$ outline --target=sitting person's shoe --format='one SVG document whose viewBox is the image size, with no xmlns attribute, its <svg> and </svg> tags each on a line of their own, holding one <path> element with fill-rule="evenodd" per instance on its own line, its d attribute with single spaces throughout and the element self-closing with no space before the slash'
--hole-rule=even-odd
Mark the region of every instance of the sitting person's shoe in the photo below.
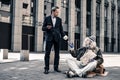
<svg viewBox="0 0 120 80">
<path fill-rule="evenodd" d="M 75 74 L 71 71 L 67 71 L 66 76 L 69 78 L 75 77 Z"/>
<path fill-rule="evenodd" d="M 44 74 L 48 74 L 49 72 L 50 71 L 46 70 L 45 69 Z"/>
<path fill-rule="evenodd" d="M 64 71 L 66 72 L 63 72 L 63 74 L 67 74 L 68 71 Z"/>
<path fill-rule="evenodd" d="M 59 72 L 60 72 L 62 71 L 58 69 L 54 69 L 54 71 Z"/>
</svg>

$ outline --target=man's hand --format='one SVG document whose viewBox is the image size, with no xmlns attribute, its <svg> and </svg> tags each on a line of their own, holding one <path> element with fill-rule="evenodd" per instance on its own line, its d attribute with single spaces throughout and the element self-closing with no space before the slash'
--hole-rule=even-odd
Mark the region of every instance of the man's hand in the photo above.
<svg viewBox="0 0 120 80">
<path fill-rule="evenodd" d="M 50 29 L 53 27 L 51 25 L 47 25 L 47 28 Z"/>
<path fill-rule="evenodd" d="M 66 34 L 63 38 L 64 40 L 68 40 L 68 36 Z"/>
<path fill-rule="evenodd" d="M 90 59 L 89 62 L 93 62 L 94 60 L 95 59 Z"/>
</svg>

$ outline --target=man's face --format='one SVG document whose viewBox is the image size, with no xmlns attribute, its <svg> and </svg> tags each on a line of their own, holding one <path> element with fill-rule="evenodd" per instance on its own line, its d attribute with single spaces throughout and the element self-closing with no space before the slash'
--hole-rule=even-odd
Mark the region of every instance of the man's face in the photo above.
<svg viewBox="0 0 120 80">
<path fill-rule="evenodd" d="M 53 11 L 53 15 L 56 17 L 57 17 L 59 13 L 59 9 L 55 9 L 57 10 Z"/>
</svg>

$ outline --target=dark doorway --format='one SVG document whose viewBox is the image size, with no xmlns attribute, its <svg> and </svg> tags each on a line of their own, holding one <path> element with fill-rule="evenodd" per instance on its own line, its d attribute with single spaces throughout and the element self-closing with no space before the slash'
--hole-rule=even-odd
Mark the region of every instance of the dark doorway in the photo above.
<svg viewBox="0 0 120 80">
<path fill-rule="evenodd" d="M 34 51 L 34 27 L 28 26 L 23 26 L 22 31 L 22 49 L 27 50 Z"/>
<path fill-rule="evenodd" d="M 34 51 L 34 37 L 31 35 L 22 35 L 22 49 L 27 50 Z"/>
<path fill-rule="evenodd" d="M 6 23 L 0 22 L 0 49 L 9 49 L 10 51 L 11 47 L 11 24 L 10 23 Z"/>
</svg>

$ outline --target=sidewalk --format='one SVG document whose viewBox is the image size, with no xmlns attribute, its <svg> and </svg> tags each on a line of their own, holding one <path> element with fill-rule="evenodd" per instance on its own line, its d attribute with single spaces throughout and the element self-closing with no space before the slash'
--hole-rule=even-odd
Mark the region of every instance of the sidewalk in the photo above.
<svg viewBox="0 0 120 80">
<path fill-rule="evenodd" d="M 20 54 L 18 53 L 9 53 L 8 58 L 9 59 L 1 61 L 0 66 L 0 80 L 119 80 L 120 76 L 119 77 L 120 71 L 120 63 L 119 65 L 120 58 L 120 54 L 103 54 L 104 60 L 105 60 L 104 62 L 104 66 L 105 66 L 107 71 L 109 71 L 109 72 L 108 76 L 104 77 L 97 76 L 93 78 L 68 78 L 62 73 L 58 73 L 54 72 L 52 64 L 50 67 L 50 73 L 47 75 L 43 74 L 44 70 L 44 54 L 42 53 L 43 54 L 34 53 L 30 53 L 30 61 L 26 62 L 22 62 L 18 59 L 20 59 Z M 68 68 L 66 63 L 65 60 L 66 58 L 70 58 L 72 56 L 68 53 L 64 54 L 63 52 L 60 56 L 60 66 L 59 66 L 63 73 Z"/>
</svg>

